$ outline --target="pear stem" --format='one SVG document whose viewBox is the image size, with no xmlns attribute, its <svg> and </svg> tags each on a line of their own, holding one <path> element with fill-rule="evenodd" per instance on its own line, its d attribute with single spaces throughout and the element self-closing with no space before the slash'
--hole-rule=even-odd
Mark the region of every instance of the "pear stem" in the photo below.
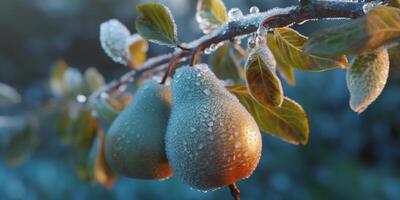
<svg viewBox="0 0 400 200">
<path fill-rule="evenodd" d="M 190 65 L 190 66 L 194 66 L 195 65 L 198 58 L 198 56 L 201 52 L 204 49 L 208 46 L 212 44 L 214 42 L 210 41 L 207 41 L 201 44 L 197 47 L 194 50 L 191 58 Z"/>
<path fill-rule="evenodd" d="M 167 70 L 166 70 L 162 79 L 160 83 L 161 84 L 165 84 L 166 81 L 169 76 L 171 75 L 173 67 L 178 63 L 183 56 L 183 53 L 181 53 L 175 56 L 169 61 Z"/>
<path fill-rule="evenodd" d="M 229 185 L 230 192 L 234 200 L 240 200 L 240 191 L 237 186 L 236 183 L 233 183 Z"/>
</svg>

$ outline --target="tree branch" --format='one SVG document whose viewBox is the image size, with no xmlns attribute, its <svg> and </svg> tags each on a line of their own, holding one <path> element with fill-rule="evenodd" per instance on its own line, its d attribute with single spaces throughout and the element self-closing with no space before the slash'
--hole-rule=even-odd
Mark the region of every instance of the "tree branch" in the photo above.
<svg viewBox="0 0 400 200">
<path fill-rule="evenodd" d="M 199 54 L 206 48 L 213 44 L 217 44 L 224 41 L 230 40 L 238 36 L 249 34 L 257 31 L 260 25 L 265 19 L 269 18 L 268 22 L 263 25 L 271 28 L 288 26 L 295 23 L 300 23 L 308 20 L 332 18 L 356 18 L 364 15 L 363 6 L 367 3 L 360 3 L 332 1 L 306 0 L 298 6 L 294 6 L 283 8 L 276 8 L 260 13 L 247 15 L 237 21 L 232 21 L 219 27 L 211 33 L 189 43 L 179 47 L 172 53 L 167 54 L 148 59 L 139 70 L 133 70 L 125 74 L 118 80 L 113 81 L 99 89 L 89 96 L 88 102 L 93 102 L 103 93 L 109 93 L 124 85 L 134 81 L 138 77 L 144 74 L 150 74 L 155 71 L 165 70 L 167 66 L 165 64 L 170 62 L 171 59 L 179 57 L 180 59 L 173 62 L 175 64 L 186 60 L 191 57 L 191 64 L 194 64 Z"/>
</svg>

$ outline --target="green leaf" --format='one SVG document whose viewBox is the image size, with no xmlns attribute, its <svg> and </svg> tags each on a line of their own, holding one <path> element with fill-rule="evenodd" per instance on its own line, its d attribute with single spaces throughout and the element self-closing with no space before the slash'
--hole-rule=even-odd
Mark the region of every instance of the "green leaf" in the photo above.
<svg viewBox="0 0 400 200">
<path fill-rule="evenodd" d="M 55 62 L 52 67 L 51 72 L 49 84 L 50 84 L 50 88 L 54 96 L 59 97 L 66 95 L 67 91 L 66 87 L 64 83 L 64 74 L 68 68 L 68 66 L 66 62 L 62 60 L 59 60 Z"/>
<path fill-rule="evenodd" d="M 268 106 L 266 107 L 259 104 L 251 97 L 247 90 L 245 86 L 239 85 L 234 86 L 228 86 L 227 89 L 237 97 L 241 103 L 250 113 L 256 121 L 261 131 L 266 132 L 283 140 L 290 143 L 295 144 L 302 144 L 304 145 L 308 143 L 309 129 L 308 120 L 306 114 L 301 106 L 294 101 L 286 97 L 284 99 L 283 103 L 281 107 L 274 107 Z"/>
<path fill-rule="evenodd" d="M 280 51 L 282 59 L 286 61 L 290 66 L 299 70 L 306 71 L 322 71 L 332 69 L 338 67 L 345 67 L 348 65 L 347 58 L 344 56 L 332 57 L 334 58 L 326 57 L 321 57 L 312 55 L 308 55 L 304 54 L 303 49 L 304 44 L 307 40 L 307 38 L 294 30 L 290 28 L 273 28 L 274 39 L 277 46 Z"/>
<path fill-rule="evenodd" d="M 169 9 L 165 6 L 159 3 L 145 3 L 137 5 L 137 9 L 141 14 L 141 16 L 137 17 L 136 22 L 136 28 L 138 32 L 143 38 L 151 41 L 157 43 L 164 45 L 175 46 L 177 45 L 177 36 L 176 25 Z"/>
<path fill-rule="evenodd" d="M 133 34 L 128 40 L 128 44 L 130 55 L 130 62 L 129 67 L 136 69 L 138 69 L 143 65 L 145 61 L 147 56 L 146 54 L 148 49 L 148 45 L 147 41 L 142 38 L 139 34 Z"/>
<path fill-rule="evenodd" d="M 225 6 L 222 0 L 199 0 L 197 6 L 196 19 L 199 24 L 201 30 L 206 34 L 210 33 L 213 30 L 219 25 L 224 23 L 226 22 L 228 18 Z"/>
<path fill-rule="evenodd" d="M 4 106 L 8 106 L 12 104 L 16 104 L 21 102 L 21 96 L 17 91 L 16 89 L 10 86 L 3 83 L 0 83 L 0 107 Z"/>
<path fill-rule="evenodd" d="M 277 67 L 280 74 L 287 83 L 293 86 L 296 82 L 294 74 L 294 69 L 291 65 L 287 63 L 287 61 L 282 55 L 278 47 L 274 37 L 273 34 L 267 34 L 267 42 L 268 46 L 273 54 L 277 63 Z"/>
<path fill-rule="evenodd" d="M 88 95 L 95 91 L 105 84 L 105 82 L 104 78 L 98 71 L 95 67 L 89 67 L 84 73 L 85 86 L 87 94 Z"/>
<path fill-rule="evenodd" d="M 227 79 L 231 79 L 232 80 L 237 81 L 241 80 L 241 76 L 240 76 L 242 68 L 240 67 L 238 63 L 235 59 L 234 56 L 230 50 L 229 44 L 224 44 L 224 45 L 217 49 L 210 57 L 210 61 L 212 68 L 213 71 L 218 78 L 223 80 Z"/>
<path fill-rule="evenodd" d="M 245 66 L 246 82 L 250 93 L 253 98 L 262 105 L 267 106 L 280 106 L 283 101 L 283 92 L 280 80 L 275 73 L 276 67 L 276 63 L 274 58 L 270 50 L 266 47 L 261 47 L 257 46 L 251 51 Z"/>
<path fill-rule="evenodd" d="M 389 7 L 378 6 L 369 11 L 367 15 L 361 18 L 344 23 L 341 25 L 320 31 L 312 35 L 305 45 L 304 49 L 306 53 L 316 55 L 335 56 L 345 54 L 357 55 L 370 53 L 383 46 L 391 44 L 391 43 L 400 41 L 400 9 Z"/>
<path fill-rule="evenodd" d="M 354 112 L 360 113 L 364 111 L 381 93 L 386 83 L 388 77 L 389 67 L 389 59 L 387 50 L 381 50 L 381 51 L 374 53 L 362 56 L 358 56 L 354 61 L 349 69 L 348 69 L 346 77 L 347 84 L 350 94 L 350 106 Z"/>
</svg>

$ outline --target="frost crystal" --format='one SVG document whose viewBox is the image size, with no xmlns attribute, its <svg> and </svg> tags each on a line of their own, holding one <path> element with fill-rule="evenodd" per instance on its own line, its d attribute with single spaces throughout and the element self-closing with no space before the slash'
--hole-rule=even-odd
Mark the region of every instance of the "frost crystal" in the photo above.
<svg viewBox="0 0 400 200">
<path fill-rule="evenodd" d="M 130 36 L 130 32 L 122 23 L 115 19 L 112 19 L 104 22 L 100 25 L 100 39 L 101 45 L 103 49 L 110 58 L 115 62 L 125 65 L 127 65 L 130 59 L 127 40 Z"/>
</svg>

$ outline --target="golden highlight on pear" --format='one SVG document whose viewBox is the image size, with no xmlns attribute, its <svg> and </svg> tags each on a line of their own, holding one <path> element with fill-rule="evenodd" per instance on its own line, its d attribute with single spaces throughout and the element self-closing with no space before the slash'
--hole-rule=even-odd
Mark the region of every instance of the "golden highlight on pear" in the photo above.
<svg viewBox="0 0 400 200">
<path fill-rule="evenodd" d="M 236 97 L 229 93 L 216 77 L 204 63 L 193 67 L 186 66 L 178 69 L 174 77 L 172 85 L 172 109 L 166 135 L 166 146 L 167 156 L 175 176 L 193 188 L 204 191 L 216 189 L 223 186 L 231 184 L 239 180 L 250 176 L 256 167 L 260 158 L 262 145 L 260 131 L 254 119 L 240 103 Z"/>
<path fill-rule="evenodd" d="M 168 163 L 165 152 L 165 145 L 164 141 L 170 108 L 171 98 L 169 86 L 161 85 L 153 80 L 147 80 L 136 93 L 134 98 L 130 103 L 118 116 L 111 125 L 106 138 L 105 147 L 105 156 L 108 163 L 113 170 L 122 175 L 133 178 L 144 179 L 165 179 L 173 174 Z"/>
</svg>

